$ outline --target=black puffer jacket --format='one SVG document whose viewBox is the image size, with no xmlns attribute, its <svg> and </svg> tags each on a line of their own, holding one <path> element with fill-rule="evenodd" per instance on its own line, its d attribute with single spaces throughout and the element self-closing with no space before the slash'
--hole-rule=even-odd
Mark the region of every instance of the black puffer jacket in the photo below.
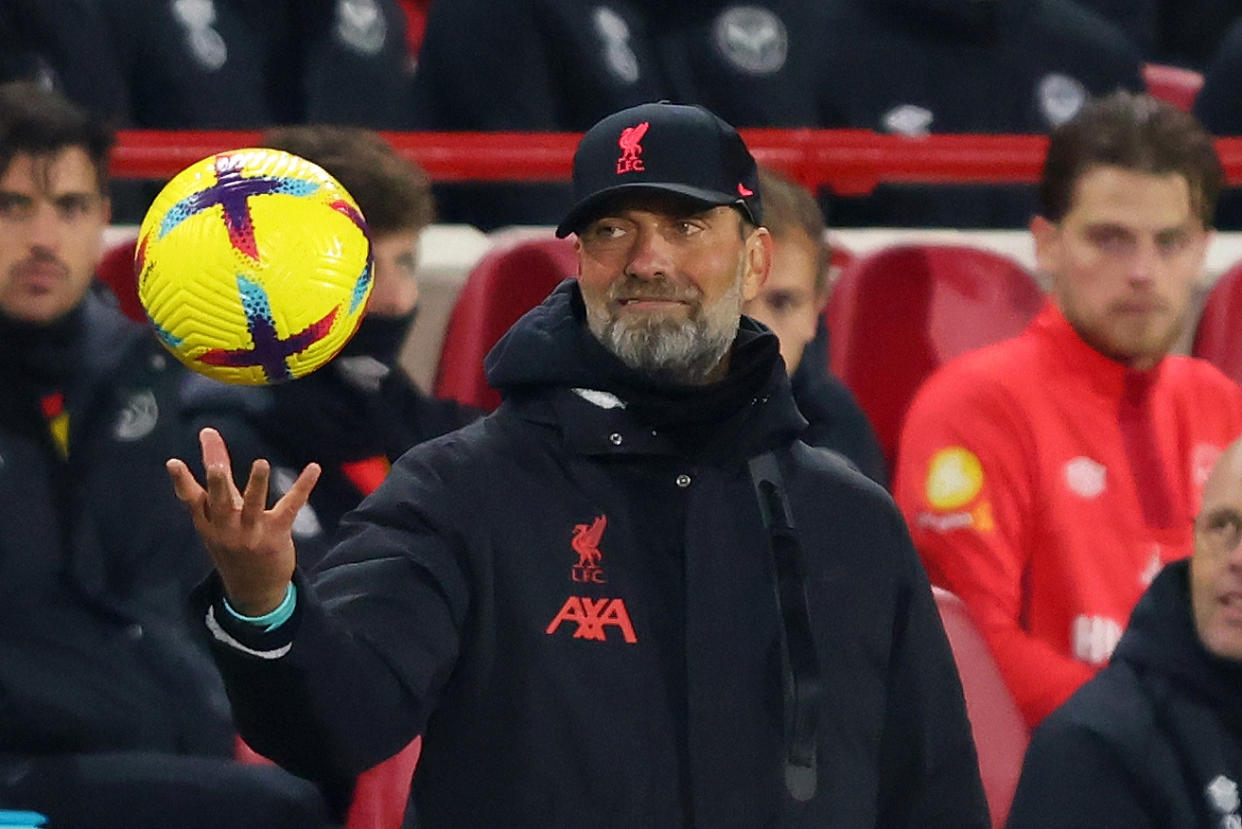
<svg viewBox="0 0 1242 829">
<path fill-rule="evenodd" d="M 774 337 L 744 320 L 726 380 L 701 389 L 658 387 L 626 370 L 585 332 L 577 285 L 569 281 L 518 323 L 488 358 L 489 379 L 506 397 L 494 415 L 406 453 L 382 486 L 342 525 L 346 535 L 315 574 L 299 577 L 298 611 L 286 625 L 263 635 L 226 616 L 214 581 L 198 595 L 244 734 L 260 750 L 312 778 L 338 778 L 371 765 L 422 731 L 425 742 L 412 793 L 419 826 L 598 827 L 983 827 L 987 820 L 957 674 L 925 579 L 895 508 L 883 490 L 827 454 L 793 441 L 804 424 L 793 405 Z M 818 794 L 807 802 L 794 801 L 783 782 L 785 704 L 773 557 L 745 461 L 774 449 L 808 565 L 804 580 L 824 690 L 818 714 Z"/>
<path fill-rule="evenodd" d="M 191 457 L 192 435 L 180 418 L 181 367 L 141 328 L 91 296 L 79 310 L 54 327 L 43 330 L 0 322 L 0 755 L 139 750 L 184 754 L 231 755 L 233 734 L 223 690 L 206 651 L 190 633 L 184 608 L 186 594 L 208 571 L 207 557 L 185 512 L 173 495 L 163 463 L 169 456 Z M 67 458 L 63 458 L 50 438 L 39 400 L 52 391 L 62 392 L 70 436 Z"/>
<path fill-rule="evenodd" d="M 1242 666 L 1210 656 L 1200 643 L 1193 624 L 1188 591 L 1188 561 L 1168 564 L 1141 599 L 1108 667 L 1045 720 L 1032 738 L 1008 823 L 1009 829 L 1060 829 L 1098 827 L 1210 829 L 1239 826 L 1238 780 L 1242 779 Z"/>
</svg>

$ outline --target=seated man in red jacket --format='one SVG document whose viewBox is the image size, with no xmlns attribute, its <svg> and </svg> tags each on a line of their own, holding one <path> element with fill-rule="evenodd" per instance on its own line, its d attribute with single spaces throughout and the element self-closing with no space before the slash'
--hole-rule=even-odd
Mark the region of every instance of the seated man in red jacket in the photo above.
<svg viewBox="0 0 1242 829">
<path fill-rule="evenodd" d="M 1203 489 L 1203 508 L 1196 521 L 1193 557 L 1167 565 L 1141 599 L 1108 667 L 1043 722 L 1030 743 L 1007 829 L 1076 829 L 1080 827 L 1124 826 L 1130 829 L 1162 827 L 1236 827 L 1242 824 L 1237 782 L 1242 772 L 1242 440 L 1228 448 Z"/>
<path fill-rule="evenodd" d="M 901 441 L 895 491 L 932 580 L 958 594 L 970 609 L 1029 723 L 1034 725 L 1105 664 L 1138 597 L 1165 563 L 1187 556 L 1202 485 L 1221 450 L 1242 430 L 1242 391 L 1207 363 L 1169 354 L 1188 321 L 1208 242 L 1222 172 L 1211 139 L 1192 117 L 1152 98 L 1119 93 L 1096 101 L 1053 133 L 1040 185 L 1041 214 L 1031 221 L 1038 262 L 1052 285 L 1048 304 L 1022 335 L 953 360 L 929 379 L 910 407 Z"/>
</svg>

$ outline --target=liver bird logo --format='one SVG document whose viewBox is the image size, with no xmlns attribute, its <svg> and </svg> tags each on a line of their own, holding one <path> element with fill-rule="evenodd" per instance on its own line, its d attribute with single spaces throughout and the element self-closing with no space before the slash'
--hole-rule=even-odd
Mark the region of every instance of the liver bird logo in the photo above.
<svg viewBox="0 0 1242 829">
<path fill-rule="evenodd" d="M 622 152 L 617 161 L 616 169 L 618 175 L 630 172 L 642 171 L 646 168 L 640 157 L 643 151 L 641 144 L 649 128 L 649 122 L 642 122 L 637 125 L 623 129 L 618 140 L 618 144 Z"/>
<path fill-rule="evenodd" d="M 595 567 L 602 556 L 598 547 L 607 523 L 607 516 L 601 515 L 596 517 L 590 525 L 584 524 L 575 524 L 570 545 L 579 556 L 578 567 L 583 568 Z"/>
</svg>

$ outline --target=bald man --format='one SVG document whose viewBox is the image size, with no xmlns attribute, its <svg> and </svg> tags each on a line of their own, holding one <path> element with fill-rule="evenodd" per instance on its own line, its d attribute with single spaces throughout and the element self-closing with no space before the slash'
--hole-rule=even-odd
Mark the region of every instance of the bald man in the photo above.
<svg viewBox="0 0 1242 829">
<path fill-rule="evenodd" d="M 1193 557 L 1167 565 L 1140 600 L 1108 667 L 1045 720 L 1032 739 L 1008 825 L 1009 829 L 1123 826 L 1132 829 L 1147 827 L 1242 827 L 1237 781 L 1242 774 L 1242 439 L 1228 446 L 1205 484 L 1201 511 L 1194 523 Z"/>
</svg>

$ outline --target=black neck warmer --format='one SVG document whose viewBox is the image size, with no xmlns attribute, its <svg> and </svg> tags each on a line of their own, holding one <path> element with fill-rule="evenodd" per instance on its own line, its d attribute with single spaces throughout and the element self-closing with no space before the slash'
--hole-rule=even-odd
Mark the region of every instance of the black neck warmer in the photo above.
<svg viewBox="0 0 1242 829">
<path fill-rule="evenodd" d="M 777 337 L 748 329 L 740 329 L 729 356 L 729 371 L 722 380 L 704 385 L 685 385 L 651 377 L 628 367 L 602 345 L 584 324 L 579 335 L 581 353 L 585 362 L 592 367 L 593 381 L 589 387 L 609 392 L 623 400 L 635 417 L 657 429 L 671 434 L 688 455 L 710 458 L 740 454 L 747 457 L 751 450 L 742 426 L 755 403 L 765 400 L 776 388 L 783 374 L 776 370 L 781 359 Z"/>
<path fill-rule="evenodd" d="M 353 337 L 347 342 L 341 352 L 341 356 L 369 356 L 390 367 L 397 365 L 400 350 L 413 323 L 417 312 L 416 308 L 409 313 L 401 316 L 384 316 L 373 314 L 366 314 Z"/>
<path fill-rule="evenodd" d="M 84 312 L 80 303 L 67 315 L 49 324 L 40 325 L 13 319 L 0 313 L 0 377 L 4 378 L 6 388 L 36 397 L 53 390 L 62 390 L 81 362 L 81 354 Z"/>
</svg>

